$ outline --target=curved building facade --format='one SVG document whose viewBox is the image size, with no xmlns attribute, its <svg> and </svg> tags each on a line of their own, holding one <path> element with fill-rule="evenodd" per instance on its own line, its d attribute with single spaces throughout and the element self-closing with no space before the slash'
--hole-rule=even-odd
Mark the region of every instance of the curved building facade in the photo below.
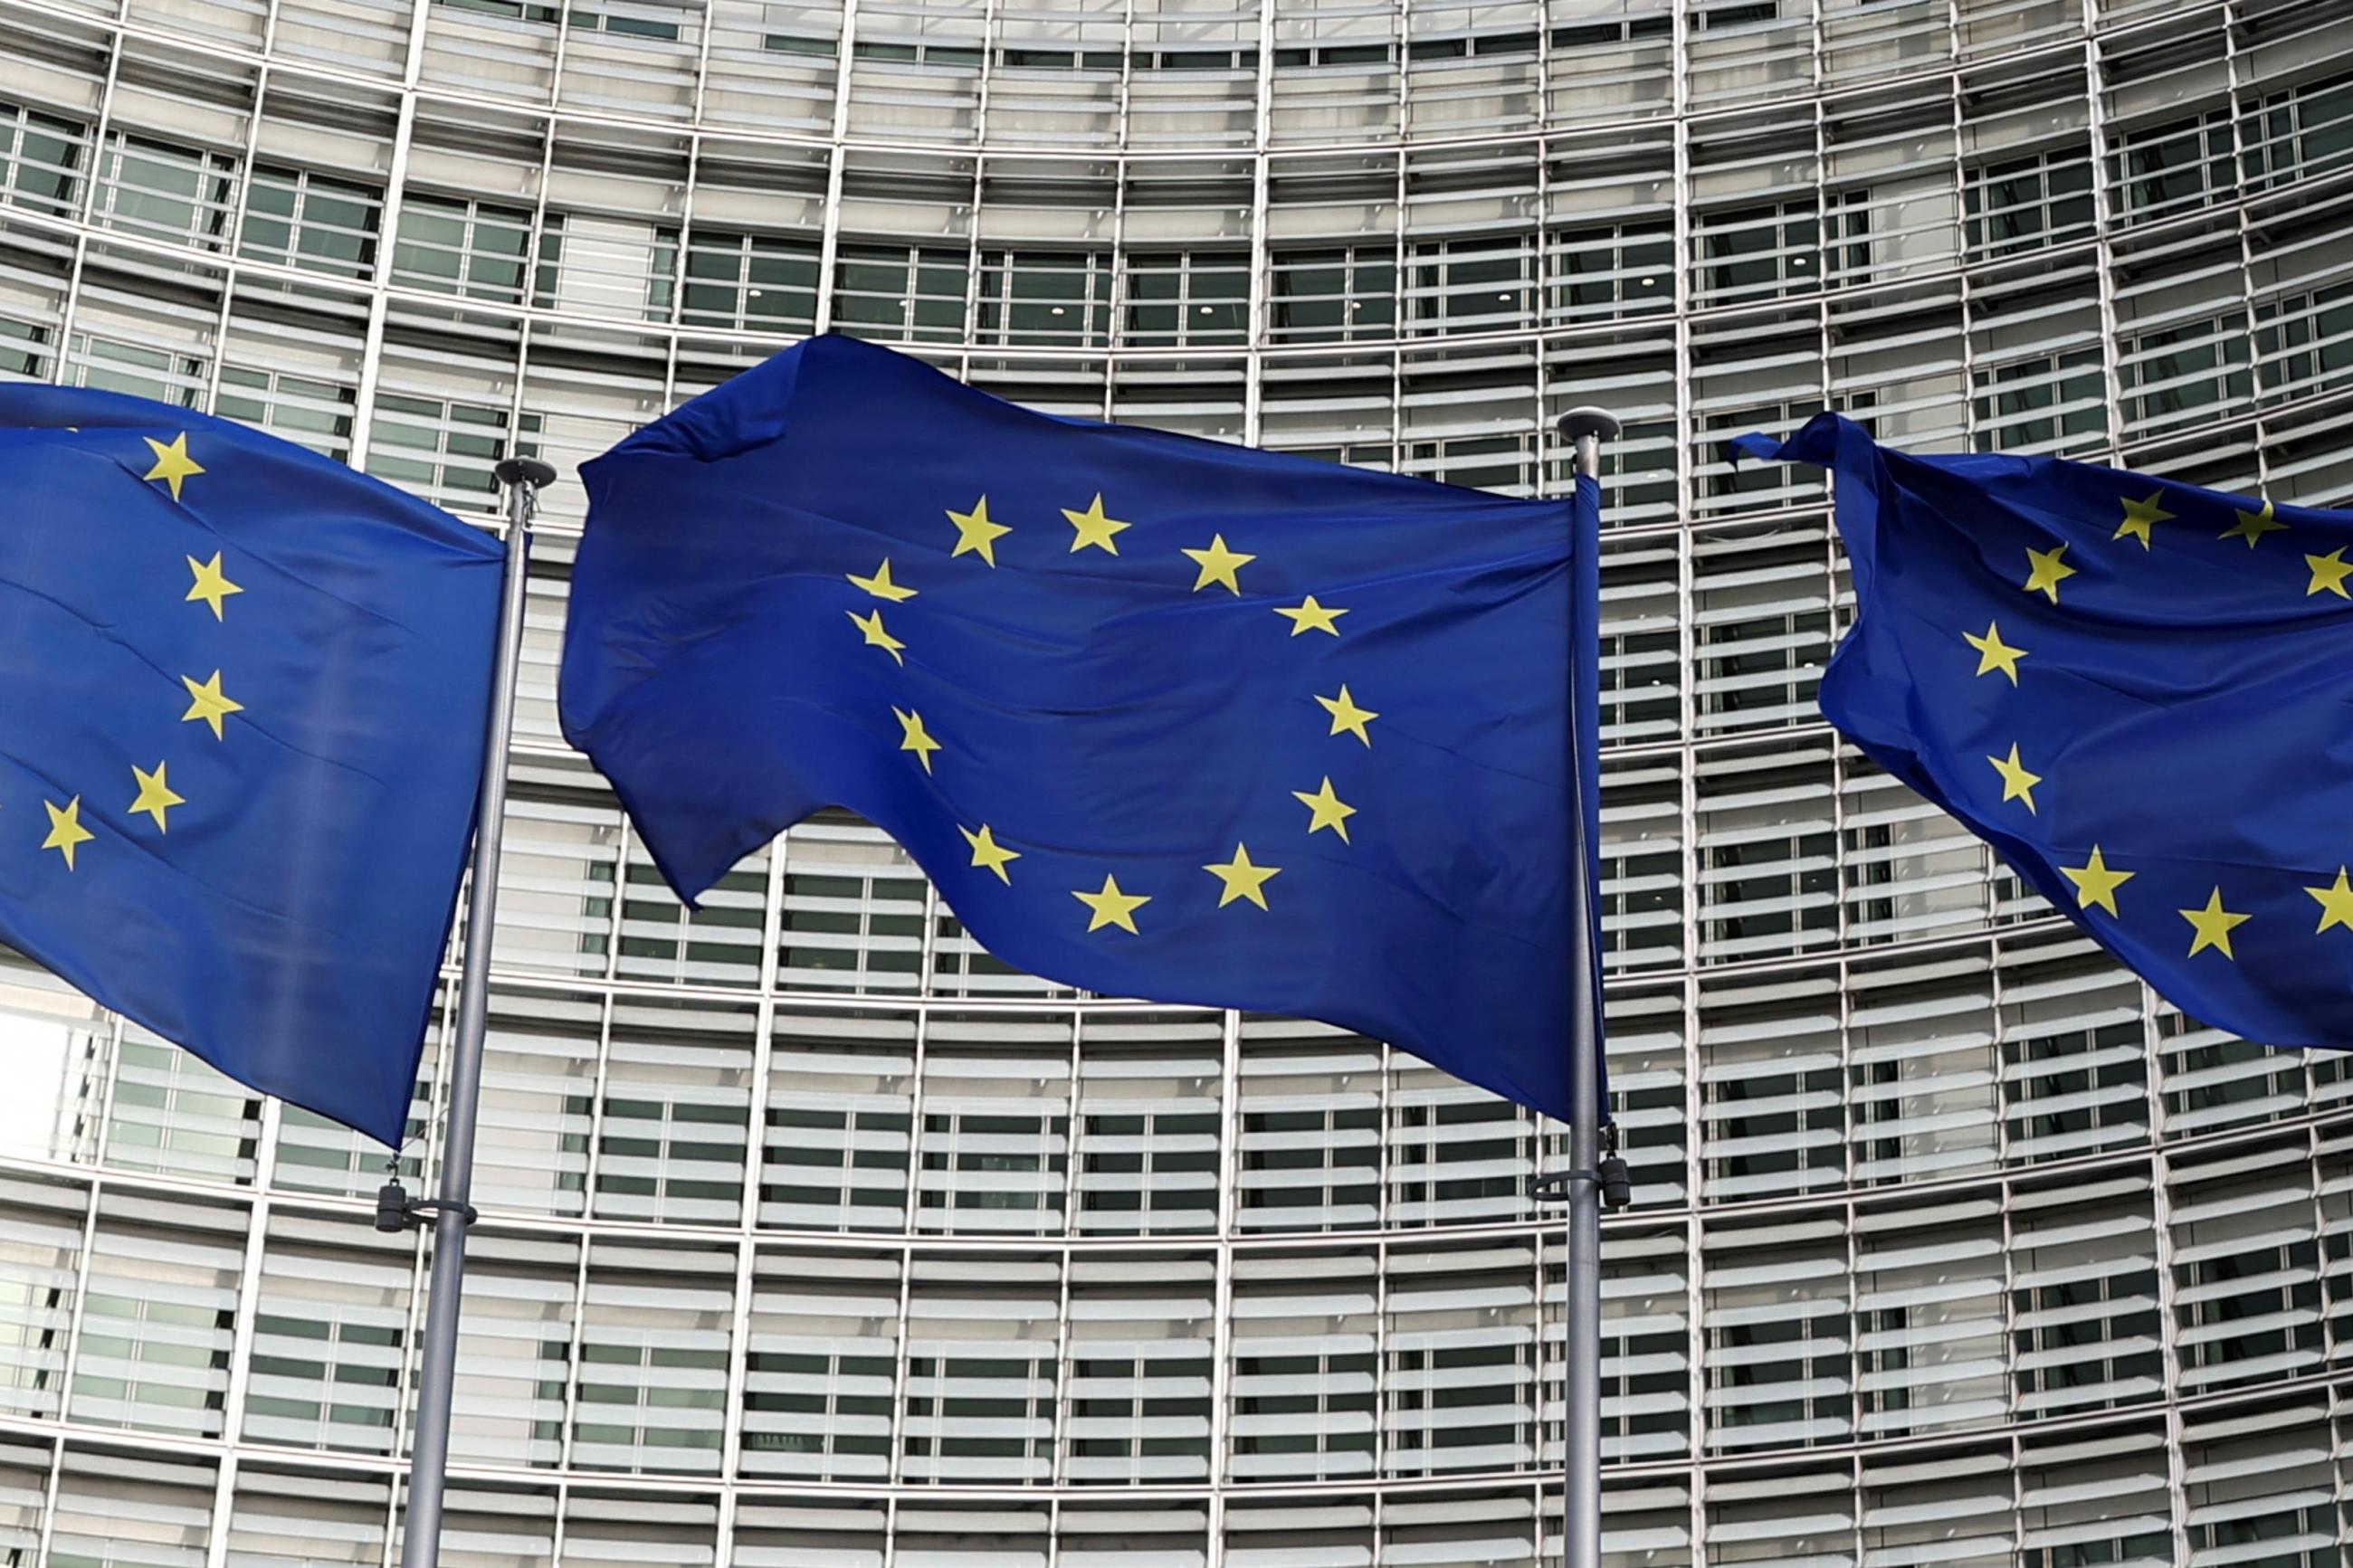
<svg viewBox="0 0 2353 1568">
<path fill-rule="evenodd" d="M 2353 1498 L 2353 1076 L 2341 1058 L 2273 1054 L 2185 1020 L 2104 960 L 1974 842 L 1838 742 L 1810 697 L 1852 600 L 1815 475 L 1722 461 L 1720 439 L 1839 405 L 1899 444 L 2081 455 L 2307 504 L 2353 499 L 2353 18 L 2330 0 L 0 0 L 0 374 L 114 387 L 255 421 L 495 526 L 491 466 L 511 449 L 565 467 L 542 529 L 501 902 L 445 1563 L 867 1568 L 1448 1568 L 1558 1557 L 1563 1226 L 1523 1195 L 1561 1134 L 1376 1044 L 1295 1023 L 1075 995 L 994 963 L 891 843 L 847 818 L 790 831 L 691 914 L 663 889 L 607 791 L 558 740 L 551 697 L 581 458 L 790 340 L 826 328 L 893 342 L 1019 401 L 1530 494 L 1566 482 L 1549 418 L 1573 401 L 1614 406 L 1604 579 L 1610 1065 L 1640 1202 L 1607 1226 L 1606 1506 L 1616 1565 L 2337 1564 Z M 367 1224 L 381 1152 L 228 1083 L 16 963 L 0 972 L 0 1557 L 85 1568 L 312 1568 L 396 1560 L 396 1474 L 413 1405 L 425 1256 Z M 431 1183 L 446 1092 L 436 1036 L 399 1171 Z"/>
</svg>

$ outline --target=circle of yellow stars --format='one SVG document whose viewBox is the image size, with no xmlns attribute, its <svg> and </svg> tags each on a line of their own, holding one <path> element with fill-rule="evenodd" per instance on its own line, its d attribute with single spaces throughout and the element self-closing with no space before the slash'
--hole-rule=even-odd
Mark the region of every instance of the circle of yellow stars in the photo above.
<svg viewBox="0 0 2353 1568">
<path fill-rule="evenodd" d="M 2101 846 L 2094 843 L 2082 866 L 2057 866 L 2074 889 L 2079 909 L 2121 918 L 2116 893 L 2139 873 L 2110 867 Z M 2253 916 L 2228 909 L 2218 883 L 2203 906 L 2175 911 L 2190 927 L 2187 957 L 2211 951 L 2235 963 L 2232 933 Z M 2020 687 L 2020 663 L 2030 651 L 2005 641 L 1997 618 L 1981 634 L 1963 631 L 1961 639 L 1978 655 L 1974 676 L 2001 675 L 2014 689 Z M 2180 520 L 2164 508 L 2161 488 L 2144 497 L 2118 496 L 2123 516 L 2111 539 L 2133 539 L 2146 552 L 2152 550 L 2158 526 Z M 2027 547 L 2028 574 L 2021 586 L 2026 593 L 2042 595 L 2053 606 L 2061 603 L 2062 584 L 2080 571 L 2065 560 L 2069 545 L 2063 542 L 2044 551 Z M 2353 562 L 2346 561 L 2347 546 L 2325 553 L 2305 553 L 2306 599 L 2326 593 L 2353 603 Z M 2002 782 L 2001 805 L 2018 801 L 2030 815 L 2038 813 L 2032 790 L 2045 780 L 2023 763 L 2019 743 L 2012 742 L 2006 755 L 1984 757 Z M 2353 871 L 2341 865 L 2333 885 L 2303 889 L 2321 909 L 2316 935 L 2340 926 L 2353 931 Z M 2269 534 L 2288 531 L 2290 525 L 2278 520 L 2274 503 L 2266 498 L 2257 510 L 2234 509 L 2235 522 L 2215 537 L 2242 540 L 2253 552 Z"/>
<path fill-rule="evenodd" d="M 877 648 L 904 668 L 909 644 L 889 629 L 884 611 L 919 596 L 920 590 L 894 578 L 892 562 L 886 555 L 870 574 L 846 573 L 847 581 L 877 603 L 871 610 L 846 612 L 864 647 Z M 1266 887 L 1284 868 L 1254 860 L 1246 842 L 1237 842 L 1229 858 L 1201 867 L 1219 882 L 1218 909 L 1240 902 L 1271 911 Z M 991 571 L 999 565 L 996 549 L 1016 528 L 991 516 L 989 499 L 983 493 L 966 509 L 943 508 L 955 536 L 948 559 L 972 555 Z M 1191 593 L 1220 589 L 1239 599 L 1243 593 L 1240 574 L 1260 557 L 1232 546 L 1221 531 L 1212 531 L 1206 544 L 1179 549 L 1194 568 Z M 1113 873 L 1106 873 L 1100 888 L 1070 889 L 1086 910 L 1088 933 L 1110 929 L 1141 935 L 1135 914 L 1155 897 L 1124 889 Z M 1057 508 L 1071 531 L 1067 554 L 1093 549 L 1119 557 L 1119 536 L 1134 525 L 1112 514 L 1100 490 L 1082 508 Z M 1311 693 L 1329 721 L 1328 736 L 1351 738 L 1367 751 L 1374 745 L 1370 725 L 1381 716 L 1342 682 L 1335 694 Z M 1308 814 L 1304 830 L 1309 836 L 1328 830 L 1344 844 L 1349 843 L 1348 821 L 1359 809 L 1341 799 L 1328 773 L 1314 789 L 1290 792 Z M 1306 595 L 1295 605 L 1273 605 L 1273 613 L 1289 623 L 1289 638 L 1314 634 L 1338 638 L 1350 608 Z M 956 825 L 970 852 L 970 866 L 1012 886 L 1012 867 L 1023 855 L 999 840 L 992 824 Z M 891 706 L 901 735 L 898 750 L 911 753 L 928 777 L 934 773 L 935 757 L 954 754 L 917 710 Z M 222 700 L 216 688 L 207 695 L 189 684 L 202 709 L 190 715 L 219 721 L 209 704 Z M 239 592 L 233 584 L 216 590 L 199 568 L 199 587 L 217 614 L 218 594 Z"/>
<path fill-rule="evenodd" d="M 57 852 L 67 873 L 77 870 L 79 851 L 100 837 L 84 821 L 84 796 L 77 794 L 62 804 L 43 798 L 47 824 L 39 848 Z M 136 793 L 123 813 L 125 820 L 144 816 L 159 836 L 169 832 L 169 812 L 188 803 L 170 784 L 168 760 L 158 760 L 152 770 L 130 763 Z M 142 436 L 153 463 L 141 477 L 144 482 L 164 484 L 174 504 L 183 504 L 185 482 L 207 472 L 188 452 L 188 434 L 181 431 L 170 442 Z M 190 674 L 180 678 L 190 700 L 179 721 L 205 723 L 216 740 L 226 740 L 225 719 L 245 709 L 225 690 L 222 671 L 216 668 L 202 680 Z M 223 552 L 216 550 L 208 560 L 185 556 L 193 582 L 181 602 L 203 605 L 217 624 L 227 621 L 227 601 L 247 591 L 227 576 Z"/>
</svg>

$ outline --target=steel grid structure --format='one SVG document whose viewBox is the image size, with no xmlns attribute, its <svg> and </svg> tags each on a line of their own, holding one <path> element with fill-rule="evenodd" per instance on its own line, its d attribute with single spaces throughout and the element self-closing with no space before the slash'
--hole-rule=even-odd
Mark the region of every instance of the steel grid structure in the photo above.
<svg viewBox="0 0 2353 1568">
<path fill-rule="evenodd" d="M 1715 443 L 1836 403 L 1905 445 L 2069 452 L 2307 503 L 2353 496 L 2353 31 L 2338 0 L 0 0 L 0 374 L 115 386 L 258 421 L 496 526 L 491 466 L 511 450 L 553 460 L 508 826 L 447 1563 L 1142 1568 L 1525 1563 L 1557 1555 L 1560 1226 L 1520 1194 L 1562 1159 L 1556 1130 L 1328 1029 L 1071 995 L 994 965 L 893 847 L 853 821 L 817 821 L 752 858 L 692 916 L 665 893 L 605 790 L 555 737 L 551 694 L 578 459 L 795 335 L 829 326 L 901 343 L 1022 401 L 1525 492 L 1566 481 L 1548 419 L 1572 402 L 1609 403 L 1606 820 L 1613 1078 L 1641 1203 L 1606 1231 L 1609 1550 L 1622 1564 L 2335 1564 L 2353 1530 L 2353 1079 L 2337 1058 L 2274 1056 L 2185 1021 L 2094 953 L 1971 841 L 1835 742 L 1810 694 L 1850 602 L 1820 488 L 1806 475 L 1725 466 Z M 420 1241 L 367 1228 L 380 1164 L 354 1137 L 236 1089 L 17 965 L 0 971 L 0 1035 L 23 1069 L 0 1119 L 0 1549 L 15 1562 L 229 1568 L 388 1563 L 424 1279 Z M 429 1177 L 443 1089 L 432 1053 L 400 1169 Z"/>
</svg>

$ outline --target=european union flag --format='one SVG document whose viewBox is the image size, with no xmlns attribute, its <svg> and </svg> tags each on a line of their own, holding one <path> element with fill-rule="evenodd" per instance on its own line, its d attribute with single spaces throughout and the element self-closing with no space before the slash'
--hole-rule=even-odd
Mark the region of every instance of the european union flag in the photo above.
<svg viewBox="0 0 2353 1568">
<path fill-rule="evenodd" d="M 0 385 L 0 938 L 99 1000 L 248 1084 L 396 1144 L 400 1142 L 479 783 L 502 553 L 494 542 L 436 510 L 283 440 L 202 415 L 112 393 Z"/>
<path fill-rule="evenodd" d="M 1859 616 L 1830 662 L 1819 696 L 1823 713 L 1872 758 L 1992 844 L 2045 898 L 2174 1003 L 2203 1022 L 2273 1046 L 2353 1047 L 2353 514 L 2287 507 L 2066 460 L 1989 455 L 1919 456 L 1883 448 L 1853 423 L 1825 414 L 1784 445 L 1753 435 L 1732 443 L 1736 453 L 1833 468 L 1839 526 L 1853 565 Z"/>
<path fill-rule="evenodd" d="M 1572 680 L 1595 668 L 1594 618 L 1572 572 L 1572 510 L 1140 429 L 1046 417 L 981 394 L 891 351 L 830 336 L 806 342 L 700 397 L 583 467 L 592 511 L 575 570 L 561 688 L 565 732 L 608 775 L 670 885 L 691 898 L 778 831 L 828 805 L 858 811 L 906 846 L 980 942 L 1030 973 L 1101 993 L 1306 1016 L 1389 1040 L 1463 1078 L 1558 1117 L 1567 1113 Z"/>
</svg>

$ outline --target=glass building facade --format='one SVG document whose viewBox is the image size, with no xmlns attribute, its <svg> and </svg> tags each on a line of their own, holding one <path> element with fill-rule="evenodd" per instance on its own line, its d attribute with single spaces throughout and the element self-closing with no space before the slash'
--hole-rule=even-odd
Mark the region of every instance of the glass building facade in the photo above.
<svg viewBox="0 0 2353 1568">
<path fill-rule="evenodd" d="M 994 963 L 890 842 L 848 818 L 793 829 L 690 914 L 662 888 L 606 788 L 557 737 L 552 687 L 583 458 L 796 336 L 828 328 L 898 344 L 1019 401 L 1527 494 L 1566 482 L 1549 418 L 1572 402 L 1615 407 L 1604 565 L 1609 1058 L 1639 1201 L 1606 1229 L 1605 1504 L 1615 1565 L 2338 1564 L 2353 1496 L 2353 1074 L 2342 1058 L 2268 1053 L 2182 1017 L 2104 960 L 1970 838 L 1839 743 L 1810 699 L 1852 596 L 1815 475 L 1721 460 L 1720 439 L 1838 405 L 1900 445 L 2074 454 L 2306 504 L 2353 500 L 2353 11 L 2326 0 L 0 0 L 0 374 L 123 389 L 264 425 L 494 527 L 493 461 L 516 450 L 565 468 L 541 531 L 510 812 L 445 1563 L 839 1568 L 1448 1568 L 1558 1557 L 1563 1227 L 1525 1188 L 1562 1161 L 1560 1131 L 1367 1041 L 1313 1026 L 1077 995 Z M 311 1568 L 393 1560 L 424 1293 L 424 1245 L 369 1228 L 380 1150 L 237 1088 L 16 963 L 0 968 L 0 1559 L 88 1568 Z M 431 1184 L 446 1091 L 436 1033 L 399 1172 Z"/>
</svg>

